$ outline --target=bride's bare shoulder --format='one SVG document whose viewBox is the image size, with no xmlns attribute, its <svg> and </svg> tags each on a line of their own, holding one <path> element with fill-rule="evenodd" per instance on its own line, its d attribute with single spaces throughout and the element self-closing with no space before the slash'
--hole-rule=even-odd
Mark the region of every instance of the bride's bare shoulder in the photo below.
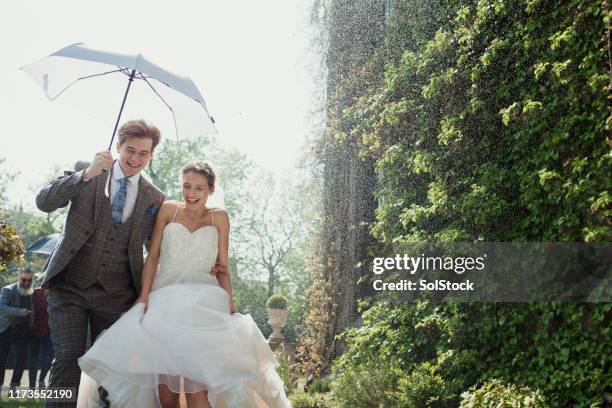
<svg viewBox="0 0 612 408">
<path fill-rule="evenodd" d="M 165 201 L 164 201 L 160 208 L 158 216 L 163 217 L 163 219 L 165 219 L 172 218 L 177 210 L 180 206 L 180 202 L 172 200 L 167 200 Z"/>
<path fill-rule="evenodd" d="M 226 210 L 222 208 L 212 208 L 208 211 L 212 213 L 213 223 L 215 225 L 220 225 L 220 223 L 227 224 L 229 223 L 229 216 Z"/>
</svg>

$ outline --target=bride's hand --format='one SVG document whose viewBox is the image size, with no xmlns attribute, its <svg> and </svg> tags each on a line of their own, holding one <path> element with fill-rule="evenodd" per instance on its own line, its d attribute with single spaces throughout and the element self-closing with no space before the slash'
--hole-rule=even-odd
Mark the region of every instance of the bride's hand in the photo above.
<svg viewBox="0 0 612 408">
<path fill-rule="evenodd" d="M 222 264 L 218 263 L 216 263 L 211 269 L 210 273 L 216 276 L 220 274 L 222 275 L 228 273 L 228 271 L 227 267 Z"/>
<path fill-rule="evenodd" d="M 136 301 L 134 305 L 136 305 L 140 303 L 144 303 L 144 310 L 146 313 L 146 311 L 148 307 L 149 295 L 147 294 L 141 294 Z"/>
<path fill-rule="evenodd" d="M 234 314 L 239 312 L 238 311 L 233 302 L 234 301 L 230 301 L 230 314 Z"/>
</svg>

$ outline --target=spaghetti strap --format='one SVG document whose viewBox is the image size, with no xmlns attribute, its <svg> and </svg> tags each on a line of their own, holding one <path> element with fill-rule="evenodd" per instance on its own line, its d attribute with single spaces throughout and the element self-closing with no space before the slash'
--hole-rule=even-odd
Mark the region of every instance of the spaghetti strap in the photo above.
<svg viewBox="0 0 612 408">
<path fill-rule="evenodd" d="M 211 225 L 214 225 L 214 210 L 216 209 L 212 208 L 211 211 Z"/>
<path fill-rule="evenodd" d="M 175 222 L 176 217 L 178 213 L 178 211 L 180 208 L 180 204 L 178 204 L 173 218 L 171 222 Z"/>
</svg>

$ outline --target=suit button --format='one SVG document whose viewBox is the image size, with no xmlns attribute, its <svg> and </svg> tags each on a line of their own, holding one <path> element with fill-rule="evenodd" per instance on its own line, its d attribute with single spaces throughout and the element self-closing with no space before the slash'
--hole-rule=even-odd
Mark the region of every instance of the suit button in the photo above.
<svg viewBox="0 0 612 408">
<path fill-rule="evenodd" d="M 111 243 L 114 239 L 112 236 L 110 239 Z"/>
<path fill-rule="evenodd" d="M 105 250 L 106 255 L 107 254 L 111 252 L 109 250 Z"/>
<path fill-rule="evenodd" d="M 105 267 L 106 265 L 107 264 L 103 263 L 102 262 L 101 267 Z"/>
<path fill-rule="evenodd" d="M 84 232 L 84 236 L 85 234 L 86 236 L 90 234 L 90 231 L 88 230 Z"/>
</svg>

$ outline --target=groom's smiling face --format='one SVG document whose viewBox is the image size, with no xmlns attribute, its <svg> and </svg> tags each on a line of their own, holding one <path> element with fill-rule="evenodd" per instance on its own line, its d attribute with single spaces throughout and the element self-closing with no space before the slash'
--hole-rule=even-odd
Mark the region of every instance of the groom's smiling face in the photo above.
<svg viewBox="0 0 612 408">
<path fill-rule="evenodd" d="M 119 163 L 123 172 L 126 177 L 130 177 L 140 172 L 148 163 L 152 157 L 153 151 L 153 142 L 151 138 L 128 137 L 123 143 L 117 145 L 119 156 Z"/>
</svg>

